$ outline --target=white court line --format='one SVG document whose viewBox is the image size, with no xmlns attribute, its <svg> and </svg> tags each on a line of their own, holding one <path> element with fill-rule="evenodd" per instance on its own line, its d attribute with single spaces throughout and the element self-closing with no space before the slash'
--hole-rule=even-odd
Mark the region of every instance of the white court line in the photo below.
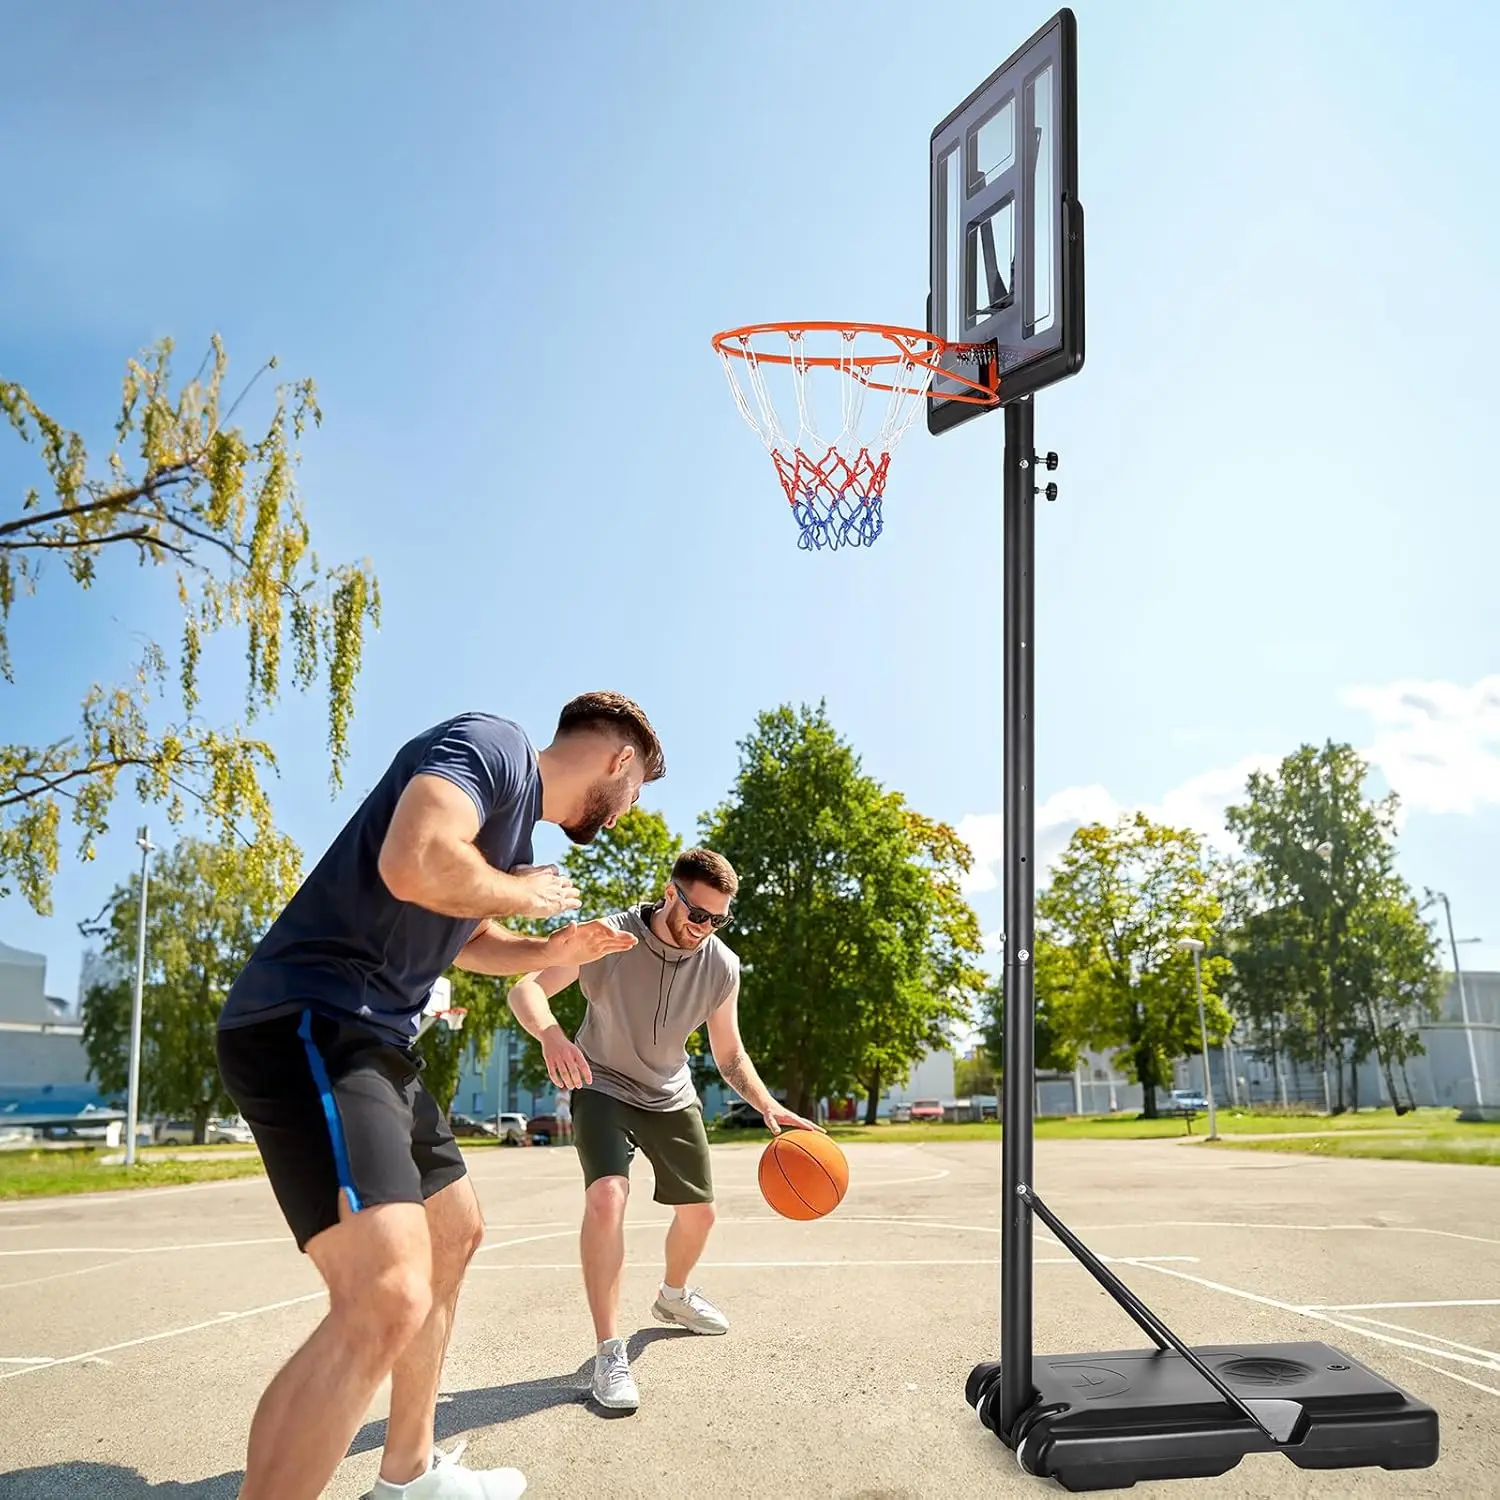
<svg viewBox="0 0 1500 1500">
<path fill-rule="evenodd" d="M 0 1204 L 0 1214 L 38 1213 L 68 1208 L 76 1209 L 135 1201 L 149 1202 L 168 1195 L 206 1191 L 228 1187 L 263 1184 L 264 1177 L 246 1176 L 176 1186 L 141 1188 L 113 1194 L 76 1194 L 28 1199 L 12 1204 Z"/>
<path fill-rule="evenodd" d="M 120 1256 L 149 1255 L 177 1252 L 233 1248 L 273 1244 L 293 1244 L 289 1235 L 229 1241 L 215 1241 L 133 1247 L 116 1245 L 104 1247 L 47 1247 L 0 1250 L 0 1258 L 84 1254 L 107 1254 Z"/>
<path fill-rule="evenodd" d="M 951 1169 L 940 1169 L 915 1176 L 875 1179 L 868 1179 L 862 1176 L 858 1180 L 858 1186 L 862 1191 L 865 1187 L 878 1188 L 913 1185 L 938 1181 L 951 1176 Z M 761 1191 L 757 1183 L 742 1184 L 716 1185 L 716 1194 L 756 1194 Z"/>
<path fill-rule="evenodd" d="M 1323 1224 L 1270 1222 L 1153 1220 L 1140 1222 L 1069 1225 L 1078 1234 L 1114 1230 L 1136 1230 L 1170 1228 L 1207 1228 L 1309 1232 L 1358 1231 L 1367 1233 L 1420 1234 L 1490 1245 L 1500 1245 L 1500 1239 L 1420 1226 L 1405 1226 L 1346 1223 Z"/>
<path fill-rule="evenodd" d="M 1457 1372 L 1444 1369 L 1408 1354 L 1400 1354 L 1399 1357 L 1423 1368 L 1491 1395 L 1500 1397 L 1500 1389 L 1482 1384 Z"/>
<path fill-rule="evenodd" d="M 1328 1304 L 1308 1304 L 1308 1310 L 1315 1311 L 1352 1313 L 1366 1311 L 1460 1307 L 1500 1306 L 1500 1299 L 1452 1299 L 1445 1300 L 1407 1301 L 1376 1303 L 1332 1305 Z"/>
<path fill-rule="evenodd" d="M 1434 1343 L 1484 1357 L 1500 1371 L 1500 1353 L 1483 1348 L 1469 1345 L 1428 1331 L 1355 1314 L 1346 1314 L 1350 1320 L 1361 1324 L 1406 1334 Z"/>
<path fill-rule="evenodd" d="M 945 1267 L 997 1266 L 994 1256 L 972 1258 L 913 1259 L 779 1260 L 702 1261 L 697 1264 L 704 1269 L 775 1269 Z M 473 1266 L 469 1269 L 491 1272 L 514 1271 L 579 1271 L 579 1262 L 555 1263 L 508 1263 Z M 1163 1261 L 1198 1263 L 1198 1258 L 1190 1256 L 1161 1256 L 1154 1257 L 1115 1259 L 1106 1263 L 1129 1265 Z M 1083 1268 L 1075 1258 L 1069 1256 L 1054 1258 L 1035 1258 L 1033 1265 Z"/>
<path fill-rule="evenodd" d="M 1142 1261 L 1141 1268 L 1153 1270 L 1162 1275 L 1181 1279 L 1208 1289 L 1275 1309 L 1282 1312 L 1319 1321 L 1399 1349 L 1414 1350 L 1432 1357 L 1484 1369 L 1500 1369 L 1500 1365 L 1491 1360 L 1480 1359 L 1400 1338 L 1308 1308 L 1296 1306 L 1271 1297 L 1234 1287 L 1160 1264 Z M 1434 1366 L 1438 1373 L 1449 1374 L 1447 1370 Z"/>
<path fill-rule="evenodd" d="M 0 1282 L 0 1292 L 38 1285 L 62 1279 L 66 1279 L 94 1274 L 118 1266 L 119 1261 L 101 1261 L 94 1264 L 71 1270 L 16 1281 Z"/>
<path fill-rule="evenodd" d="M 309 1302 L 327 1297 L 325 1290 L 238 1312 L 228 1313 L 196 1323 L 66 1356 L 14 1370 L 0 1372 L 0 1382 L 43 1370 L 90 1360 L 118 1351 L 177 1337 Z"/>
</svg>

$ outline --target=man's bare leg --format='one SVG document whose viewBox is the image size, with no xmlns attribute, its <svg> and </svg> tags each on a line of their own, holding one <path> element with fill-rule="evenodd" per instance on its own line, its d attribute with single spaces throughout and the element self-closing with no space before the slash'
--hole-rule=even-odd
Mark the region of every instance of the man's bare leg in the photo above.
<svg viewBox="0 0 1500 1500">
<path fill-rule="evenodd" d="M 314 1236 L 305 1249 L 329 1288 L 330 1313 L 264 1391 L 252 1423 L 241 1500 L 317 1500 L 332 1479 L 382 1381 L 428 1318 L 431 1302 L 431 1252 L 426 1217 L 420 1205 L 400 1203 L 373 1206 L 351 1216 L 341 1196 L 339 1224 Z"/>
<path fill-rule="evenodd" d="M 484 1230 L 482 1214 L 469 1179 L 465 1177 L 434 1194 L 425 1204 L 431 1247 L 431 1309 L 419 1331 L 407 1345 L 393 1367 L 389 1417 L 379 1476 L 393 1484 L 406 1484 L 428 1468 L 433 1447 L 436 1398 L 460 1287 L 468 1263 L 482 1242 Z"/>
<path fill-rule="evenodd" d="M 584 1215 L 580 1237 L 580 1251 L 584 1284 L 597 1338 L 600 1342 L 617 1337 L 620 1285 L 624 1262 L 624 1218 L 629 1192 L 629 1180 L 621 1176 L 608 1176 L 596 1180 L 586 1191 Z"/>
<path fill-rule="evenodd" d="M 688 1281 L 704 1250 L 716 1217 L 714 1205 L 710 1202 L 677 1205 L 665 1245 L 665 1275 L 661 1292 L 653 1306 L 653 1315 L 660 1321 L 686 1328 L 697 1334 L 725 1334 L 729 1327 L 728 1318 L 700 1293 L 688 1289 Z"/>
<path fill-rule="evenodd" d="M 701 1257 L 716 1218 L 715 1206 L 711 1203 L 677 1204 L 665 1244 L 665 1286 L 684 1289 L 693 1270 Z"/>
</svg>

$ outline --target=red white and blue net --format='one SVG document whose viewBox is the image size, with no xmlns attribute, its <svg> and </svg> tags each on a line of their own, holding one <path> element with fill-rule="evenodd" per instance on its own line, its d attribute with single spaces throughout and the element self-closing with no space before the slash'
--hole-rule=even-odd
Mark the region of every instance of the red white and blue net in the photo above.
<svg viewBox="0 0 1500 1500">
<path fill-rule="evenodd" d="M 873 544 L 883 529 L 882 504 L 892 453 L 922 410 L 945 343 L 932 334 L 881 325 L 811 323 L 756 325 L 719 334 L 713 339 L 738 409 L 769 452 L 799 531 L 799 547 L 812 551 Z"/>
</svg>

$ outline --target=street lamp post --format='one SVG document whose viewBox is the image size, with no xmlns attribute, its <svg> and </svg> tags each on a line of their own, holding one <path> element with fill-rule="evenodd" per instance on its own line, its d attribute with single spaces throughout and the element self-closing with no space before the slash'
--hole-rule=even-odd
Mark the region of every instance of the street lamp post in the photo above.
<svg viewBox="0 0 1500 1500">
<path fill-rule="evenodd" d="M 145 963 L 148 870 L 149 855 L 154 851 L 146 825 L 138 828 L 136 843 L 141 852 L 138 910 L 136 970 L 132 1001 L 127 1116 L 126 1166 L 133 1166 L 135 1162 L 139 1096 L 143 992 Z"/>
<path fill-rule="evenodd" d="M 1209 1140 L 1217 1140 L 1215 1101 L 1211 1076 L 1201 976 L 1201 954 L 1205 946 L 1202 940 L 1186 937 L 1179 940 L 1178 947 L 1192 951 L 1193 957 L 1198 1013 L 1200 1028 L 1201 1053 L 1203 1062 L 1206 1096 L 1209 1114 Z"/>
<path fill-rule="evenodd" d="M 1482 1111 L 1485 1107 L 1471 1019 L 1462 970 L 1460 966 L 1449 898 L 1446 893 L 1428 889 L 1428 903 L 1434 900 L 1441 902 L 1444 908 L 1447 928 L 1461 1010 L 1461 1014 L 1467 1045 L 1468 1057 L 1474 1089 L 1476 1111 Z"/>
</svg>

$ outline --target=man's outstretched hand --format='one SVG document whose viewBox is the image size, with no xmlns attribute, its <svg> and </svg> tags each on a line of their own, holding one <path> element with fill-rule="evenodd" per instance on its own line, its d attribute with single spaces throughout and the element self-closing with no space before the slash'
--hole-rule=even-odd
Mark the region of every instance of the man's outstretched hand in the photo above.
<svg viewBox="0 0 1500 1500">
<path fill-rule="evenodd" d="M 552 932 L 546 940 L 548 967 L 581 967 L 610 953 L 628 950 L 636 945 L 637 938 L 601 920 L 594 920 L 584 923 L 571 923 Z"/>
</svg>

